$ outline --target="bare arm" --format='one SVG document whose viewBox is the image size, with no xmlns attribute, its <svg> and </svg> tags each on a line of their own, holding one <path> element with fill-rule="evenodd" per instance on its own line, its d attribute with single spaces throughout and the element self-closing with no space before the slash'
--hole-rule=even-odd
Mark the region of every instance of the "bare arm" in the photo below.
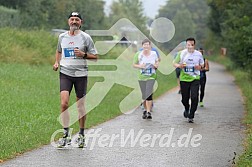
<svg viewBox="0 0 252 167">
<path fill-rule="evenodd" d="M 159 67 L 159 63 L 160 61 L 159 60 L 161 59 L 158 59 L 153 66 L 154 66 L 155 70 L 156 69 Z"/>
<path fill-rule="evenodd" d="M 97 54 L 93 54 L 87 53 L 87 55 L 86 59 L 98 60 L 96 59 L 98 59 L 98 55 Z"/>
<path fill-rule="evenodd" d="M 182 53 L 178 53 L 176 56 L 176 57 L 173 62 L 173 66 L 176 68 L 178 68 L 182 69 L 186 67 L 186 64 L 184 63 L 179 63 L 180 61 L 180 54 Z"/>
<path fill-rule="evenodd" d="M 176 68 L 181 68 L 181 65 L 177 63 L 173 63 L 173 66 Z"/>
<path fill-rule="evenodd" d="M 205 59 L 205 67 L 203 68 L 205 71 L 209 71 L 209 63 L 207 59 Z"/>
<path fill-rule="evenodd" d="M 145 68 L 145 64 L 140 64 L 142 65 L 138 64 L 133 64 L 134 69 L 135 68 L 144 69 Z"/>
<path fill-rule="evenodd" d="M 53 70 L 56 71 L 58 70 L 59 64 L 61 57 L 61 53 L 56 50 L 55 57 L 55 62 L 53 66 Z"/>
<path fill-rule="evenodd" d="M 181 68 L 182 69 L 186 67 L 186 64 L 184 62 L 183 64 L 175 63 L 174 61 L 173 66 L 176 68 Z"/>
</svg>

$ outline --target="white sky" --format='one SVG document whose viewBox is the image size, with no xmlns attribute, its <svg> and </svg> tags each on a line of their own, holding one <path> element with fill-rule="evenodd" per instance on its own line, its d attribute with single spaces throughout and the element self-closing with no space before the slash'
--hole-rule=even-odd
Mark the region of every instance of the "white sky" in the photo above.
<svg viewBox="0 0 252 167">
<path fill-rule="evenodd" d="M 144 10 L 144 14 L 148 17 L 153 18 L 158 14 L 158 11 L 160 7 L 161 6 L 165 5 L 167 0 L 141 0 L 143 3 Z M 108 14 L 110 10 L 109 11 L 109 6 L 111 5 L 114 0 L 102 0 L 106 2 L 105 7 L 105 13 Z"/>
</svg>

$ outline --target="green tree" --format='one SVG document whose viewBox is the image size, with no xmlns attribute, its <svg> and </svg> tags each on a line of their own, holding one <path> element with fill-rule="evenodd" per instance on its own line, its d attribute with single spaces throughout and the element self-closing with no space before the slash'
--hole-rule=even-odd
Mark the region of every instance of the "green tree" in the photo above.
<svg viewBox="0 0 252 167">
<path fill-rule="evenodd" d="M 251 12 L 252 4 L 252 0 L 240 0 L 242 1 L 238 1 L 235 3 L 230 3 L 228 7 L 225 11 L 225 20 L 223 21 L 222 28 L 222 35 L 230 52 L 229 56 L 230 55 L 232 59 L 238 66 L 252 69 L 251 67 L 252 63 L 252 10 Z"/>
<path fill-rule="evenodd" d="M 9 1 L 5 0 L 0 0 L 0 5 L 4 6 L 8 8 L 17 9 L 22 6 L 23 6 L 30 0 L 7 0 Z"/>
<path fill-rule="evenodd" d="M 173 48 L 177 46 L 176 45 L 183 41 L 187 38 L 190 37 L 195 37 L 196 33 L 195 28 L 196 30 L 196 26 L 192 19 L 192 15 L 190 15 L 190 12 L 186 9 L 184 9 L 184 10 L 176 14 L 173 19 L 173 24 L 174 24 L 176 28 L 175 30 L 175 34 L 171 42 L 175 45 L 171 47 Z"/>
<path fill-rule="evenodd" d="M 84 19 L 85 24 L 83 25 L 82 29 L 99 29 L 104 23 L 104 2 L 96 0 L 95 1 L 89 0 L 71 0 L 73 1 L 63 0 L 59 1 L 55 0 L 14 0 L 6 1 L 0 0 L 0 5 L 19 10 L 20 16 L 21 27 L 26 28 L 36 28 L 41 29 L 41 28 L 45 29 L 58 28 L 64 29 L 68 28 L 67 22 L 67 18 L 68 14 L 72 11 L 77 11 L 81 13 Z"/>
<path fill-rule="evenodd" d="M 20 25 L 19 16 L 19 11 L 14 9 L 7 8 L 3 6 L 0 6 L 0 18 L 1 22 L 0 23 L 0 27 L 7 27 L 5 26 L 12 27 L 16 27 Z"/>
<path fill-rule="evenodd" d="M 210 3 L 209 1 L 209 5 L 211 9 L 209 14 L 210 16 L 207 23 L 209 28 L 214 32 L 216 33 L 214 34 L 221 36 L 221 27 L 220 23 L 221 23 L 223 19 L 222 18 L 222 12 L 220 8 L 219 9 L 219 4 L 214 3 L 216 2 L 211 1 Z"/>
<path fill-rule="evenodd" d="M 52 1 L 48 0 L 31 0 L 33 1 L 28 1 L 24 4 L 23 5 L 18 7 L 19 11 L 20 9 L 21 27 L 28 28 L 45 28 L 45 30 L 48 26 L 48 18 L 50 10 L 52 5 Z"/>
<path fill-rule="evenodd" d="M 142 2 L 139 0 L 120 0 L 118 1 L 114 1 L 111 7 L 111 12 L 109 15 L 109 17 L 110 23 L 114 24 L 116 22 L 120 19 L 123 18 L 127 18 L 143 32 L 146 33 L 147 31 L 147 26 L 146 28 L 147 21 L 147 17 L 144 16 L 143 11 L 144 11 L 143 8 Z"/>
<path fill-rule="evenodd" d="M 210 0 L 209 4 L 211 11 L 209 17 L 209 26 L 212 32 L 211 33 L 219 38 L 222 43 L 221 47 L 226 47 L 228 52 L 228 56 L 230 56 L 231 60 L 239 67 L 246 68 L 246 70 L 250 70 L 250 75 L 252 72 L 252 10 L 251 12 L 252 4 L 252 0 L 243 0 L 239 1 L 227 0 L 221 1 L 223 0 Z"/>
<path fill-rule="evenodd" d="M 161 9 L 160 7 L 159 13 L 157 17 L 165 17 L 171 20 L 176 23 L 175 26 L 176 31 L 175 34 L 174 38 L 177 38 L 167 43 L 164 44 L 166 48 L 170 48 L 171 49 L 179 43 L 176 43 L 176 42 L 185 40 L 185 38 L 190 37 L 195 37 L 197 41 L 197 43 L 201 46 L 203 46 L 207 37 L 208 28 L 207 27 L 207 20 L 208 16 L 209 8 L 205 0 L 189 0 L 185 1 L 181 0 L 169 0 Z M 188 28 L 191 24 L 191 28 L 189 29 Z M 192 29 L 192 28 L 195 30 L 189 30 Z"/>
</svg>

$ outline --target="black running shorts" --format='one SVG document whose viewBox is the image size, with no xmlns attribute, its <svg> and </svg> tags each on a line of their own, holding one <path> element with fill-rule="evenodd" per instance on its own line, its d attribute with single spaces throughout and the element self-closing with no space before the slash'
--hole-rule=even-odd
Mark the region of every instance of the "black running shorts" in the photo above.
<svg viewBox="0 0 252 167">
<path fill-rule="evenodd" d="M 73 86 L 74 86 L 76 94 L 77 97 L 80 98 L 84 97 L 86 95 L 87 85 L 87 76 L 81 77 L 73 77 L 66 75 L 62 73 L 60 73 L 60 92 L 63 91 L 68 91 L 70 95 Z"/>
</svg>

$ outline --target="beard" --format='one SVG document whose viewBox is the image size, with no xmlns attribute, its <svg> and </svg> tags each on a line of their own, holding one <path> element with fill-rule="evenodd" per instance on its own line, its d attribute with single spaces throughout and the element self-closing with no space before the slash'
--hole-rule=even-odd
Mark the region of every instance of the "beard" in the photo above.
<svg viewBox="0 0 252 167">
<path fill-rule="evenodd" d="M 75 32 L 73 31 L 79 30 L 79 27 L 75 24 L 71 26 L 70 27 L 70 31 Z"/>
</svg>

